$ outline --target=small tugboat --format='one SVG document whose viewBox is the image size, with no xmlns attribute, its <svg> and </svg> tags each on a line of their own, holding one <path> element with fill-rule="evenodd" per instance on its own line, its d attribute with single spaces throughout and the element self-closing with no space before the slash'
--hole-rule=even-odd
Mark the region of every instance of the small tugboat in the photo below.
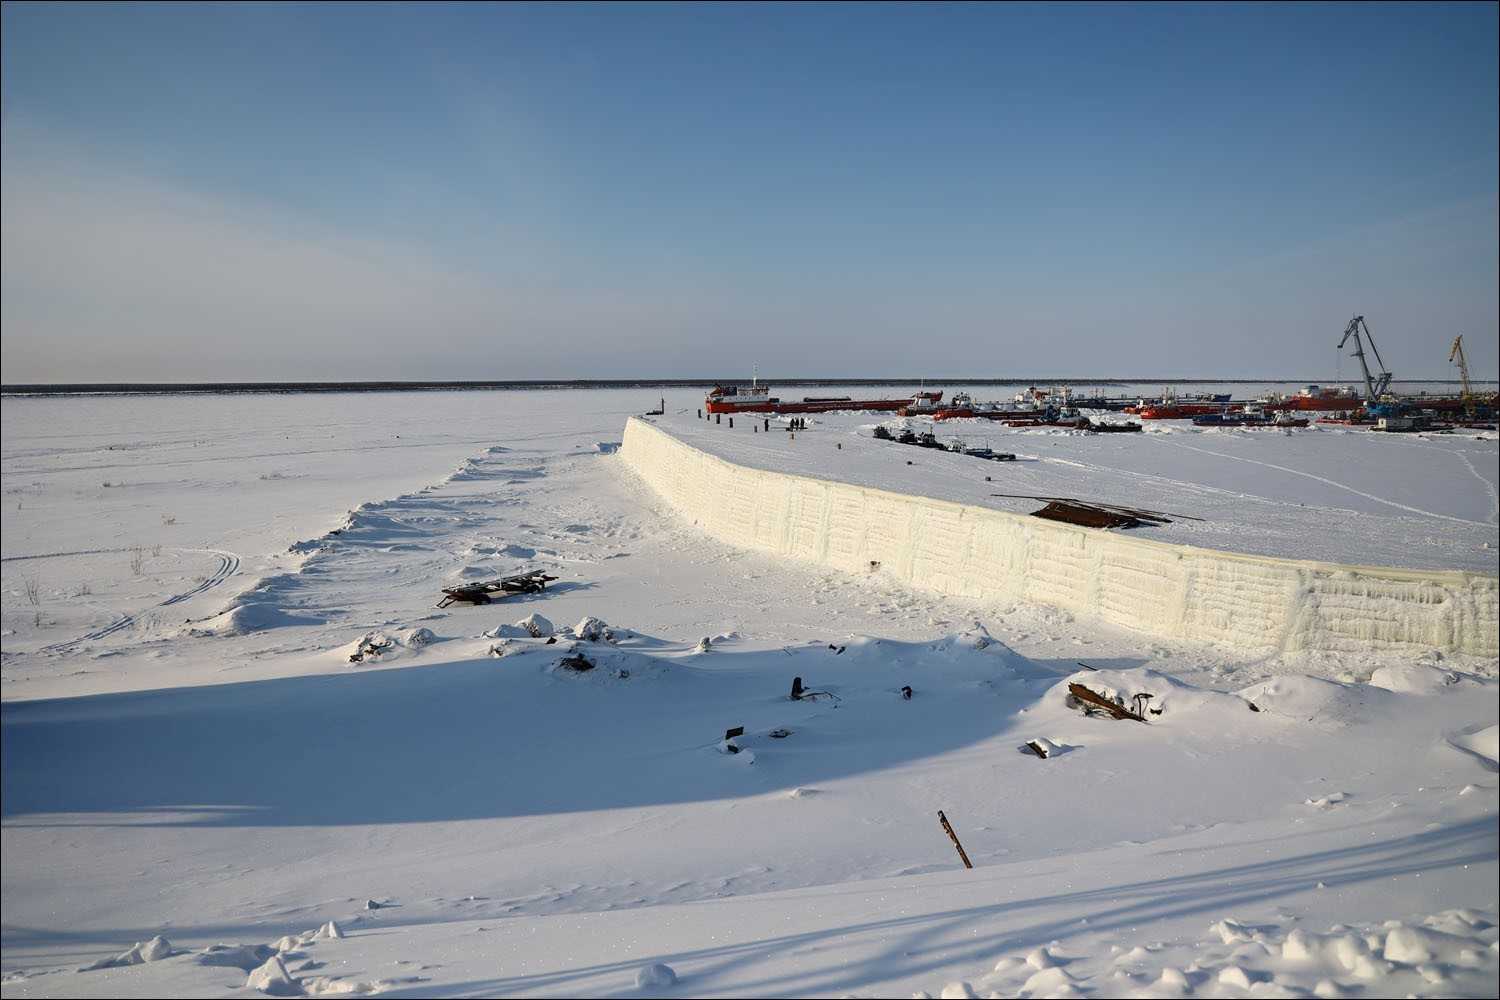
<svg viewBox="0 0 1500 1000">
<path fill-rule="evenodd" d="M 1222 427 L 1252 427 L 1270 425 L 1271 419 L 1258 405 L 1236 410 L 1225 409 L 1217 413 L 1202 414 L 1192 417 L 1192 421 L 1195 426 Z"/>
<path fill-rule="evenodd" d="M 1271 426 L 1279 428 L 1301 428 L 1309 426 L 1309 418 L 1294 416 L 1292 412 L 1283 410 L 1275 413 L 1271 421 Z"/>
</svg>

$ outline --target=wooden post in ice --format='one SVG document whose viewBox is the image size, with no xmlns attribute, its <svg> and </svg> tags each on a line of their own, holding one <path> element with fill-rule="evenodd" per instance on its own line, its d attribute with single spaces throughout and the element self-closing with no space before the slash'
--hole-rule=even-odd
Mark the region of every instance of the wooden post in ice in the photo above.
<svg viewBox="0 0 1500 1000">
<path fill-rule="evenodd" d="M 728 425 L 732 429 L 734 426 L 734 420 L 733 416 L 730 416 Z"/>
<path fill-rule="evenodd" d="M 943 811 L 939 809 L 938 816 L 941 825 L 953 843 L 966 869 L 972 869 L 973 866 L 960 842 Z"/>
</svg>

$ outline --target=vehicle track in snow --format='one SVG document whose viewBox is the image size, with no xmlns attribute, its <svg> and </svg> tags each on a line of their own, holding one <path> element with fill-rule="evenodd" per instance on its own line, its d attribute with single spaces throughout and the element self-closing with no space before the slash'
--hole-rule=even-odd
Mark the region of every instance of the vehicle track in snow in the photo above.
<svg viewBox="0 0 1500 1000">
<path fill-rule="evenodd" d="M 105 626 L 79 637 L 40 648 L 38 653 L 55 653 L 65 651 L 82 643 L 100 640 L 134 625 L 141 615 L 153 610 L 179 603 L 197 596 L 221 584 L 239 571 L 240 559 L 237 554 L 218 550 L 187 550 L 192 551 L 204 551 L 218 558 L 218 564 L 213 573 L 192 589 L 172 596 L 136 614 L 123 615 Z M 74 553 L 58 553 L 64 555 Z"/>
<path fill-rule="evenodd" d="M 104 548 L 47 553 L 38 553 L 34 554 L 0 557 L 0 562 L 20 561 L 67 557 L 85 555 L 106 554 L 132 551 L 131 547 L 118 547 L 116 548 Z"/>
<path fill-rule="evenodd" d="M 1486 523 L 1427 510 L 1384 498 L 1322 476 L 1288 467 L 1245 457 L 1232 455 L 1171 441 L 1160 440 L 1160 444 L 1211 455 L 1219 458 L 1261 466 L 1289 474 L 1304 477 L 1348 492 L 1372 501 L 1410 513 L 1466 525 L 1486 525 Z M 1160 439 L 1164 435 L 1153 435 L 1153 438 Z"/>
<path fill-rule="evenodd" d="M 1491 481 L 1481 474 L 1461 448 L 1450 448 L 1430 441 L 1419 439 L 1404 439 L 1401 443 L 1412 447 L 1432 448 L 1454 455 L 1466 466 L 1470 474 L 1481 483 L 1488 495 L 1490 503 L 1490 510 L 1486 518 L 1490 524 L 1500 523 L 1500 495 Z"/>
</svg>

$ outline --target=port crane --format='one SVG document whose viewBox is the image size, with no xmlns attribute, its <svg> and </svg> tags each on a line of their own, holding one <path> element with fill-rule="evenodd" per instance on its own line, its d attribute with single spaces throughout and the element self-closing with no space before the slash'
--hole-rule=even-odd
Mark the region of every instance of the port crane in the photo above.
<svg viewBox="0 0 1500 1000">
<path fill-rule="evenodd" d="M 1468 367 L 1462 341 L 1462 333 L 1455 337 L 1450 351 L 1449 364 L 1456 364 L 1459 369 L 1461 378 L 1461 397 L 1466 417 L 1471 420 L 1476 416 L 1476 406 L 1474 396 L 1472 391 Z"/>
<path fill-rule="evenodd" d="M 1352 355 L 1358 359 L 1363 373 L 1367 403 L 1377 403 L 1386 392 L 1392 379 L 1392 373 L 1386 369 L 1375 342 L 1362 315 L 1356 315 L 1350 320 L 1336 349 L 1342 350 L 1347 342 L 1352 338 L 1354 343 Z M 1363 339 L 1367 340 L 1380 369 L 1379 374 L 1372 375 L 1366 359 L 1361 336 L 1361 329 L 1363 329 Z"/>
</svg>

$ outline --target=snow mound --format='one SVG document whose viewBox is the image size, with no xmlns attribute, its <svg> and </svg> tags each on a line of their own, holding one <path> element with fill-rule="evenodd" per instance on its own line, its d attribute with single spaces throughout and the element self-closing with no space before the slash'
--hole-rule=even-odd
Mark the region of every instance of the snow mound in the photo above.
<svg viewBox="0 0 1500 1000">
<path fill-rule="evenodd" d="M 1370 686 L 1398 693 L 1429 694 L 1461 683 L 1462 679 L 1459 674 L 1422 664 L 1394 664 L 1380 667 L 1374 670 L 1369 681 Z"/>
<path fill-rule="evenodd" d="M 1347 684 L 1300 675 L 1286 675 L 1253 685 L 1241 691 L 1240 695 L 1265 712 L 1301 722 L 1315 722 L 1325 727 L 1341 727 L 1388 716 L 1397 708 L 1396 694 L 1381 688 L 1362 684 Z"/>
<path fill-rule="evenodd" d="M 232 607 L 214 618 L 207 630 L 190 630 L 200 634 L 204 631 L 220 636 L 237 636 L 279 627 L 301 625 L 322 624 L 322 619 L 291 613 L 274 604 L 255 602 Z"/>
<path fill-rule="evenodd" d="M 1032 748 L 1031 743 L 1041 749 L 1046 758 L 1056 757 L 1072 749 L 1069 745 L 1044 737 L 1036 737 L 1019 746 L 1018 750 L 1023 753 L 1034 756 L 1035 752 Z"/>
<path fill-rule="evenodd" d="M 439 639 L 430 629 L 418 627 L 394 636 L 382 630 L 373 630 L 365 633 L 359 638 L 334 650 L 334 654 L 342 661 L 353 664 L 361 664 L 390 662 L 413 650 L 420 650 Z"/>
<path fill-rule="evenodd" d="M 409 648 L 419 648 L 430 644 L 438 638 L 429 628 L 419 627 L 407 631 L 401 638 L 402 643 Z"/>
<path fill-rule="evenodd" d="M 537 613 L 533 613 L 515 624 L 525 633 L 534 638 L 546 638 L 555 634 L 556 628 L 549 619 Z"/>
<path fill-rule="evenodd" d="M 635 973 L 635 985 L 637 989 L 659 989 L 673 986 L 677 984 L 678 978 L 673 968 L 663 963 L 654 963 L 642 967 Z"/>
<path fill-rule="evenodd" d="M 949 983 L 942 996 L 1219 996 L 1223 995 L 1312 996 L 1492 995 L 1500 953 L 1491 914 L 1452 909 L 1417 921 L 1396 921 L 1358 926 L 1338 925 L 1323 933 L 1275 924 L 1249 925 L 1227 917 L 1210 925 L 1208 938 L 1196 943 L 1114 946 L 1115 958 L 1091 954 L 1059 960 L 1049 949 L 1036 949 L 1024 961 L 1009 955 L 972 982 Z"/>
<path fill-rule="evenodd" d="M 192 957 L 193 962 L 201 966 L 238 968 L 248 973 L 261 965 L 268 959 L 277 953 L 277 948 L 264 945 L 234 945 L 216 944 L 207 947 Z"/>
<path fill-rule="evenodd" d="M 572 635 L 577 639 L 590 642 L 611 642 L 614 637 L 613 632 L 605 621 L 589 614 L 580 620 L 572 629 Z"/>
<path fill-rule="evenodd" d="M 172 955 L 173 951 L 170 941 L 160 936 L 155 936 L 145 942 L 138 942 L 130 949 L 112 958 L 101 959 L 85 967 L 79 971 L 88 971 L 136 965 L 159 961 Z"/>
<path fill-rule="evenodd" d="M 1451 745 L 1474 756 L 1487 763 L 1490 770 L 1500 769 L 1500 725 L 1492 725 L 1472 732 L 1456 734 L 1448 740 Z"/>
<path fill-rule="evenodd" d="M 547 673 L 570 680 L 601 684 L 632 683 L 665 678 L 674 668 L 668 660 L 636 651 L 616 648 L 606 642 L 595 644 L 573 641 L 565 645 L 534 645 L 527 649 L 524 642 L 514 644 L 523 648 L 509 648 L 495 655 L 513 655 L 517 653 L 541 653 L 547 657 L 544 669 Z"/>
<path fill-rule="evenodd" d="M 248 974 L 245 987 L 273 996 L 295 996 L 304 995 L 300 984 L 290 976 L 280 956 L 272 956 Z"/>
<path fill-rule="evenodd" d="M 286 626 L 324 624 L 324 619 L 287 610 L 282 606 L 286 593 L 298 585 L 295 576 L 283 574 L 262 579 L 253 587 L 235 597 L 223 611 L 202 623 L 184 628 L 180 633 L 197 637 L 214 636 L 236 636 Z"/>
</svg>

